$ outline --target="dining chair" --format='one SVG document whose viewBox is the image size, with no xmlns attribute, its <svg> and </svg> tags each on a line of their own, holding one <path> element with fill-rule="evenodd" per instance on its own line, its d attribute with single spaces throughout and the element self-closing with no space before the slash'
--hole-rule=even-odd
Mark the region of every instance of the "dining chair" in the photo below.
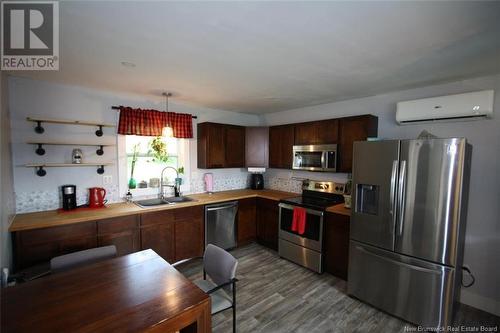
<svg viewBox="0 0 500 333">
<path fill-rule="evenodd" d="M 233 332 L 236 332 L 236 281 L 236 272 L 238 261 L 228 252 L 223 249 L 212 244 L 208 244 L 205 251 L 203 259 L 203 280 L 199 280 L 194 282 L 197 286 L 210 296 L 211 300 L 211 313 L 213 315 L 231 308 L 233 309 Z M 232 297 L 228 296 L 228 292 L 232 292 Z M 211 279 L 207 280 L 207 275 Z"/>
<path fill-rule="evenodd" d="M 54 273 L 64 271 L 80 266 L 112 258 L 116 256 L 117 251 L 114 245 L 108 246 L 93 248 L 68 254 L 55 257 L 51 259 L 50 264 L 50 269 L 51 273 Z"/>
</svg>

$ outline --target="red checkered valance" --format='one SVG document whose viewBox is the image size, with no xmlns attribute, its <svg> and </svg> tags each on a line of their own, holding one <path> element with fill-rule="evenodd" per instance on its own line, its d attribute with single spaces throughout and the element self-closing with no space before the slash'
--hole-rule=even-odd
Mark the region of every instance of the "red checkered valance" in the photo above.
<svg viewBox="0 0 500 333">
<path fill-rule="evenodd" d="M 139 109 L 135 109 L 128 107 L 120 107 L 120 114 L 118 128 L 118 134 L 127 135 L 152 136 L 161 136 L 164 127 L 171 127 L 173 130 L 173 136 L 177 138 L 193 138 L 192 117 L 190 114 L 183 114 L 171 112 L 163 112 L 155 110 Z"/>
</svg>

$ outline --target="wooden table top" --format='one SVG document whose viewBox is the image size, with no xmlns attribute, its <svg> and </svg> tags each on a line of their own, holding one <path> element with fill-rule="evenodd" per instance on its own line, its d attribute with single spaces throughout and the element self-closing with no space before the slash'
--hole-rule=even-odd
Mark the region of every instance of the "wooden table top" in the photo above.
<svg viewBox="0 0 500 333">
<path fill-rule="evenodd" d="M 2 332 L 135 332 L 152 330 L 160 324 L 204 302 L 209 302 L 209 296 L 187 279 L 151 249 L 86 266 L 69 271 L 52 275 L 26 283 L 2 289 Z"/>
<path fill-rule="evenodd" d="M 57 210 L 21 214 L 17 214 L 9 228 L 11 232 L 26 230 L 37 229 L 98 220 L 134 214 L 139 214 L 147 212 L 211 204 L 221 202 L 255 197 L 259 197 L 278 201 L 285 198 L 301 195 L 294 193 L 271 190 L 259 190 L 243 189 L 241 190 L 235 190 L 216 192 L 212 194 L 203 193 L 199 194 L 186 195 L 196 201 L 180 203 L 173 205 L 165 205 L 143 208 L 133 203 L 118 203 L 107 205 L 106 208 L 92 210 L 64 212 L 60 212 Z"/>
</svg>

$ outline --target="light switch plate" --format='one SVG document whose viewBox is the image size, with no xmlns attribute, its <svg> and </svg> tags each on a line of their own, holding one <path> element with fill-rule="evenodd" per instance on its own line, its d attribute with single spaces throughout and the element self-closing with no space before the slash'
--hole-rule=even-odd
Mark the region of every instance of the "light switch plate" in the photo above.
<svg viewBox="0 0 500 333">
<path fill-rule="evenodd" d="M 103 185 L 111 185 L 112 183 L 112 176 L 110 175 L 104 175 L 103 178 Z"/>
</svg>

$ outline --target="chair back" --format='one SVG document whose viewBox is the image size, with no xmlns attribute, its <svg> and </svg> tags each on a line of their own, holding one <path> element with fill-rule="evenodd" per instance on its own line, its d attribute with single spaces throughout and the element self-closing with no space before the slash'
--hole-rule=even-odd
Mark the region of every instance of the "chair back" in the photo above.
<svg viewBox="0 0 500 333">
<path fill-rule="evenodd" d="M 52 258 L 50 262 L 50 268 L 51 272 L 58 272 L 68 270 L 79 266 L 96 262 L 111 258 L 116 257 L 116 248 L 113 244 L 109 246 L 99 247 L 72 253 Z"/>
<path fill-rule="evenodd" d="M 238 261 L 228 252 L 223 249 L 212 244 L 208 244 L 204 254 L 204 259 L 203 261 L 204 269 L 207 274 L 217 286 L 229 281 L 234 278 L 235 278 Z"/>
</svg>

